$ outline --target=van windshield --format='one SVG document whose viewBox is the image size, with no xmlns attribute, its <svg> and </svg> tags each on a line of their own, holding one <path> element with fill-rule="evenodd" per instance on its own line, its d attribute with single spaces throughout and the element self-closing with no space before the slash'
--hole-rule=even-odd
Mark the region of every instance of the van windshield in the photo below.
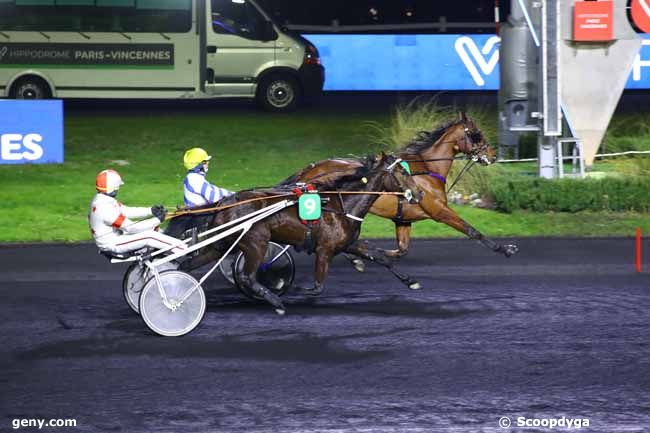
<svg viewBox="0 0 650 433">
<path fill-rule="evenodd" d="M 257 39 L 266 20 L 255 7 L 249 2 L 245 0 L 211 0 L 212 12 L 212 28 L 215 33 L 237 35 L 249 39 Z"/>
</svg>

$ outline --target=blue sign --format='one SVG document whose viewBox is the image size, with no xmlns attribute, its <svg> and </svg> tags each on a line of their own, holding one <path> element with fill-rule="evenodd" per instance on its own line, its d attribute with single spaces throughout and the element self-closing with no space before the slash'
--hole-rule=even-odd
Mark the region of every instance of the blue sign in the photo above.
<svg viewBox="0 0 650 433">
<path fill-rule="evenodd" d="M 63 105 L 61 100 L 37 101 L 15 100 L 0 100 L 0 164 L 30 164 L 63 163 L 64 159 L 63 114 Z"/>
<path fill-rule="evenodd" d="M 325 90 L 499 90 L 499 37 L 495 35 L 352 35 L 313 34 L 305 36 L 318 47 L 326 73 Z M 634 67 L 626 88 L 631 89 L 650 89 L 650 35 L 642 35 L 645 39 L 641 52 L 634 63 Z"/>
<path fill-rule="evenodd" d="M 626 84 L 626 89 L 650 89 L 650 34 L 644 34 L 641 48 L 633 64 L 632 72 Z"/>
</svg>

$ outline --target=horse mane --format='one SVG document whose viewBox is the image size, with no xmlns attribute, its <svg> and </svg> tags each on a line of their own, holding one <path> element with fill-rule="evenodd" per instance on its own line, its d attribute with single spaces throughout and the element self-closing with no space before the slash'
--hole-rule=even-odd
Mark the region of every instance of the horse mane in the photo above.
<svg viewBox="0 0 650 433">
<path fill-rule="evenodd" d="M 454 120 L 446 123 L 431 132 L 425 131 L 421 131 L 408 143 L 401 149 L 398 151 L 412 155 L 421 153 L 435 144 L 450 127 L 458 124 L 462 121 Z"/>
<path fill-rule="evenodd" d="M 380 160 L 374 155 L 368 155 L 353 161 L 362 164 L 352 172 L 343 174 L 337 177 L 327 178 L 325 181 L 321 182 L 316 181 L 317 186 L 322 189 L 327 188 L 340 188 L 341 186 L 351 182 L 357 183 L 364 177 L 368 175 L 371 171 L 375 169 Z"/>
</svg>

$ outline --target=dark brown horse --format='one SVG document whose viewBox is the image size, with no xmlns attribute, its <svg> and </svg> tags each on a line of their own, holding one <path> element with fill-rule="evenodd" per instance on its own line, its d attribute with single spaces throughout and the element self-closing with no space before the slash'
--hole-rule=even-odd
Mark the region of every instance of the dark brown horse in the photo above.
<svg viewBox="0 0 650 433">
<path fill-rule="evenodd" d="M 407 162 L 419 188 L 425 194 L 418 204 L 407 203 L 396 197 L 382 196 L 373 205 L 370 212 L 376 215 L 393 220 L 395 224 L 398 249 L 384 252 L 389 256 L 400 257 L 407 253 L 410 241 L 411 227 L 413 222 L 430 219 L 443 223 L 463 233 L 472 239 L 479 241 L 494 252 L 501 253 L 508 257 L 518 252 L 517 245 L 501 245 L 486 237 L 462 218 L 448 206 L 446 190 L 448 174 L 458 153 L 464 154 L 469 164 L 476 162 L 487 165 L 494 161 L 496 155 L 493 149 L 489 147 L 481 131 L 465 114 L 461 112 L 459 120 L 451 122 L 431 132 L 422 132 L 398 152 L 398 157 Z M 313 164 L 287 181 L 307 182 L 326 181 L 331 176 L 339 176 L 349 171 L 354 171 L 361 161 L 353 159 L 332 159 Z"/>
<path fill-rule="evenodd" d="M 331 194 L 318 223 L 309 228 L 301 222 L 295 206 L 287 208 L 255 224 L 237 245 L 246 258 L 242 278 L 243 284 L 254 294 L 270 303 L 280 315 L 286 311 L 280 299 L 256 279 L 256 274 L 266 252 L 269 240 L 315 252 L 315 285 L 308 294 L 321 294 L 331 259 L 338 253 L 345 252 L 373 260 L 373 254 L 364 243 L 358 242 L 361 222 L 379 196 L 367 194 L 349 195 Z M 415 181 L 403 168 L 395 157 L 383 155 L 381 158 L 370 158 L 359 162 L 359 166 L 338 177 L 330 177 L 328 181 L 316 183 L 321 187 L 340 191 L 373 192 L 387 191 L 398 192 L 412 191 L 414 203 L 421 197 Z M 211 213 L 208 217 L 208 228 L 216 227 L 282 200 L 282 198 L 263 198 L 278 194 L 278 189 L 268 190 L 252 190 L 240 192 L 219 203 L 219 206 L 255 198 L 263 199 Z M 181 265 L 183 269 L 190 270 L 217 260 L 235 240 L 233 236 L 202 250 L 200 254 Z M 167 233 L 174 236 L 190 228 L 196 219 L 191 216 L 181 216 L 171 220 Z"/>
</svg>

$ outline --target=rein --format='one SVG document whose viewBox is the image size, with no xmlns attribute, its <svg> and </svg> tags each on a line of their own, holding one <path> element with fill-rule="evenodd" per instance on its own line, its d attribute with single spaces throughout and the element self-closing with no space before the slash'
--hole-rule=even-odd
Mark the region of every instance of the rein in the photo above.
<svg viewBox="0 0 650 433">
<path fill-rule="evenodd" d="M 473 159 L 470 159 L 455 179 L 451 186 L 447 187 L 446 194 L 447 194 L 451 191 L 456 184 L 467 171 L 471 168 L 472 168 L 475 162 Z"/>
<path fill-rule="evenodd" d="M 179 210 L 175 212 L 169 213 L 164 220 L 169 220 L 181 216 L 186 215 L 208 213 L 216 211 L 219 211 L 254 202 L 265 200 L 271 200 L 271 199 L 295 196 L 295 193 L 286 193 L 284 194 L 279 194 L 270 196 L 253 198 L 227 205 L 221 206 L 216 206 L 208 208 Z M 355 191 L 317 191 L 318 194 L 360 195 L 393 195 L 406 197 L 408 195 L 403 192 L 377 192 L 369 191 L 371 192 Z"/>
<path fill-rule="evenodd" d="M 254 198 L 235 203 L 228 205 L 210 207 L 210 208 L 178 210 L 175 212 L 167 214 L 165 220 L 169 220 L 179 216 L 191 214 L 209 213 L 210 212 L 223 210 L 253 202 L 264 200 L 286 197 L 293 196 L 293 193 L 286 193 L 284 194 L 279 194 L 271 196 Z"/>
<path fill-rule="evenodd" d="M 466 155 L 462 156 L 450 158 L 442 158 L 422 159 L 414 159 L 416 160 L 410 159 L 404 159 L 405 162 L 425 162 L 446 161 L 451 161 L 468 159 L 470 158 Z"/>
</svg>

